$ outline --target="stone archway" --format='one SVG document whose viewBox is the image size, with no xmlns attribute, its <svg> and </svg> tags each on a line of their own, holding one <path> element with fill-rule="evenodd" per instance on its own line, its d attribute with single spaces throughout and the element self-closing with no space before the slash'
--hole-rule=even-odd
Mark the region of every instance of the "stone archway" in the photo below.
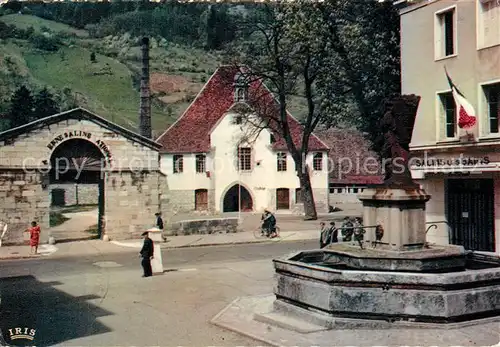
<svg viewBox="0 0 500 347">
<path fill-rule="evenodd" d="M 223 201 L 223 212 L 238 212 L 241 208 L 241 212 L 248 212 L 253 211 L 253 200 L 251 195 L 247 188 L 239 184 L 235 184 L 230 188 L 228 189 L 224 196 Z"/>
<path fill-rule="evenodd" d="M 81 211 L 81 206 L 85 205 L 86 209 L 91 208 L 89 212 L 77 214 L 73 217 L 83 219 L 80 226 L 75 224 L 76 232 L 70 226 L 68 231 L 63 227 L 63 235 L 52 235 L 59 239 L 80 239 L 86 237 L 101 237 L 104 225 L 104 169 L 106 165 L 105 156 L 95 144 L 85 139 L 76 138 L 66 140 L 55 147 L 50 157 L 49 186 L 49 193 L 51 197 L 51 208 L 66 206 L 73 206 L 76 211 Z M 97 225 L 97 235 L 85 234 L 84 229 Z M 56 227 L 51 234 L 57 233 L 60 228 Z M 92 214 L 93 204 L 95 207 Z M 74 224 L 79 222 L 75 219 Z M 94 214 L 97 209 L 97 215 Z"/>
</svg>

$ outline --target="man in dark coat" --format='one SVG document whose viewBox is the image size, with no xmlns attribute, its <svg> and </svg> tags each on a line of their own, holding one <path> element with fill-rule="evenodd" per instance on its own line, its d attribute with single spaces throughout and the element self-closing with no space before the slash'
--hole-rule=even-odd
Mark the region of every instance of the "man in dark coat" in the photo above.
<svg viewBox="0 0 500 347">
<path fill-rule="evenodd" d="M 161 214 L 159 213 L 155 213 L 156 219 L 156 227 L 162 231 L 163 231 L 164 225 L 162 218 L 161 219 Z"/>
<path fill-rule="evenodd" d="M 145 232 L 141 235 L 144 237 L 144 241 L 143 246 L 140 252 L 140 256 L 142 257 L 142 261 L 141 264 L 143 268 L 145 274 L 141 277 L 150 277 L 152 276 L 152 272 L 151 259 L 153 259 L 154 253 L 154 247 L 153 242 L 149 237 L 149 236 L 148 232 Z"/>
</svg>

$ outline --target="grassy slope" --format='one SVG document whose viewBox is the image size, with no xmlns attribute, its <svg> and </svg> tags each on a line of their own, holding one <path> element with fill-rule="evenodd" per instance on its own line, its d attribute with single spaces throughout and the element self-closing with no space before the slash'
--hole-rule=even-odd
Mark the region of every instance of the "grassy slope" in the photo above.
<svg viewBox="0 0 500 347">
<path fill-rule="evenodd" d="M 139 95 L 132 87 L 132 81 L 130 72 L 126 66 L 113 59 L 103 56 L 97 55 L 97 63 L 91 63 L 89 57 L 91 52 L 79 47 L 70 48 L 64 47 L 58 53 L 52 54 L 26 53 L 25 58 L 29 69 L 36 80 L 59 89 L 67 87 L 80 94 L 85 107 L 108 118 L 112 121 L 121 124 L 132 126 L 138 115 Z M 155 111 L 155 119 L 162 115 Z"/>
<path fill-rule="evenodd" d="M 55 33 L 62 32 L 75 35 L 79 38 L 72 39 L 57 53 L 41 53 L 32 49 L 26 41 L 0 41 L 0 94 L 9 95 L 14 86 L 18 86 L 20 80 L 27 80 L 38 86 L 47 85 L 60 90 L 67 87 L 76 92 L 81 105 L 123 126 L 136 130 L 138 121 L 139 93 L 132 86 L 132 76 L 128 66 L 137 71 L 139 65 L 140 47 L 131 47 L 131 42 L 118 38 L 99 40 L 89 39 L 86 31 L 73 28 L 64 24 L 46 20 L 32 16 L 15 14 L 0 17 L 1 21 L 24 28 L 31 26 L 39 32 L 44 26 Z M 197 86 L 185 92 L 186 96 L 193 98 L 218 65 L 219 61 L 218 57 L 204 51 L 171 45 L 151 49 L 151 71 L 184 77 Z M 168 105 L 172 112 L 172 117 L 167 116 L 166 105 L 153 101 L 152 114 L 152 124 L 155 134 L 161 134 L 187 107 L 190 101 L 179 98 L 175 103 Z M 114 59 L 97 53 L 97 63 L 90 63 L 90 51 L 110 50 L 120 51 L 119 59 Z M 304 110 L 302 103 L 296 97 L 289 107 L 291 112 L 299 118 Z M 3 58 L 7 55 L 16 63 L 7 67 Z M 9 69 L 15 69 L 18 77 L 3 72 Z"/>
<path fill-rule="evenodd" d="M 27 15 L 12 14 L 0 17 L 3 22 L 10 25 L 15 25 L 22 29 L 26 29 L 31 25 L 35 31 L 41 31 L 42 27 L 46 27 L 50 29 L 54 32 L 63 32 L 77 35 L 79 37 L 88 37 L 88 33 L 84 30 L 80 30 L 71 27 L 65 24 L 46 20 L 35 16 Z"/>
</svg>

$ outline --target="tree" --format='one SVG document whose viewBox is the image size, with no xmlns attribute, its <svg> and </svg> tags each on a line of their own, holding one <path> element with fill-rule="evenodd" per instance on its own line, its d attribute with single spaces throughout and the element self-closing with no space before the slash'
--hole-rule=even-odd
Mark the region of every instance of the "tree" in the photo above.
<svg viewBox="0 0 500 347">
<path fill-rule="evenodd" d="M 394 9 L 374 0 L 359 1 L 341 0 L 328 0 L 321 2 L 298 0 L 293 2 L 280 2 L 273 4 L 264 4 L 256 14 L 240 25 L 240 37 L 250 37 L 250 41 L 239 42 L 228 54 L 235 65 L 242 64 L 249 67 L 250 75 L 263 79 L 275 94 L 280 112 L 275 113 L 257 110 L 261 120 L 256 125 L 253 117 L 245 117 L 255 129 L 270 128 L 278 133 L 285 139 L 288 150 L 295 162 L 303 195 L 305 219 L 317 219 L 308 169 L 304 161 L 308 153 L 309 141 L 314 130 L 320 124 L 331 126 L 354 125 L 373 134 L 380 115 L 379 106 L 383 99 L 399 91 L 399 69 L 398 36 L 399 18 Z M 294 143 L 286 107 L 296 92 L 301 92 L 307 103 L 307 113 L 302 122 L 302 134 L 300 143 Z"/>
<path fill-rule="evenodd" d="M 21 85 L 13 94 L 10 100 L 10 108 L 8 114 L 9 125 L 11 129 L 12 128 L 24 125 L 32 121 L 33 119 L 34 100 L 31 91 L 26 87 Z"/>
<path fill-rule="evenodd" d="M 316 22 L 315 36 L 321 37 L 329 51 L 331 73 L 321 75 L 320 82 L 324 91 L 329 91 L 334 102 L 328 102 L 326 125 L 333 126 L 340 124 L 351 125 L 368 134 L 376 152 L 380 152 L 381 144 L 378 132 L 378 124 L 384 112 L 383 108 L 384 100 L 400 93 L 400 47 L 399 38 L 400 21 L 398 12 L 391 2 L 381 2 L 374 0 L 359 1 L 339 0 L 328 0 L 313 9 L 318 12 L 307 17 L 311 21 Z M 298 1 L 307 4 L 305 0 Z"/>
<path fill-rule="evenodd" d="M 55 114 L 59 112 L 59 105 L 55 100 L 53 94 L 45 87 L 37 93 L 34 99 L 34 116 L 38 119 L 47 117 Z"/>
<path fill-rule="evenodd" d="M 309 147 L 309 140 L 314 129 L 321 120 L 323 115 L 316 108 L 312 87 L 316 78 L 321 71 L 325 55 L 324 49 L 319 42 L 294 37 L 295 32 L 288 22 L 293 16 L 294 12 L 290 12 L 290 5 L 279 4 L 275 5 L 265 4 L 260 10 L 243 25 L 243 36 L 250 37 L 251 41 L 244 42 L 229 54 L 235 58 L 235 65 L 241 64 L 250 67 L 245 77 L 250 84 L 257 79 L 263 79 L 276 95 L 276 106 L 262 100 L 253 100 L 252 105 L 258 117 L 243 117 L 253 133 L 245 139 L 256 138 L 255 133 L 266 128 L 281 135 L 285 140 L 287 148 L 295 163 L 302 193 L 305 218 L 310 220 L 317 219 L 317 214 L 310 179 L 309 169 L 305 162 Z M 287 111 L 287 104 L 294 93 L 301 78 L 303 79 L 303 90 L 307 98 L 308 106 L 308 114 L 302 125 L 302 134 L 300 143 L 294 140 L 289 117 Z M 271 111 L 277 106 L 275 112 Z"/>
<path fill-rule="evenodd" d="M 90 61 L 93 63 L 97 62 L 96 61 L 96 54 L 93 52 L 91 52 L 90 57 Z"/>
</svg>

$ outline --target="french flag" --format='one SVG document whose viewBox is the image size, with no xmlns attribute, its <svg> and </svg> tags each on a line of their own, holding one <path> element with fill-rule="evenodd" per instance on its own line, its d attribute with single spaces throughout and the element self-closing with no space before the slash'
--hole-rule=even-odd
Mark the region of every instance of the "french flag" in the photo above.
<svg viewBox="0 0 500 347">
<path fill-rule="evenodd" d="M 465 97 L 459 90 L 453 82 L 445 67 L 445 71 L 447 78 L 449 84 L 457 107 L 459 111 L 458 114 L 458 124 L 459 128 L 464 129 L 469 129 L 473 128 L 476 124 L 476 115 L 473 106 L 469 103 Z"/>
</svg>

